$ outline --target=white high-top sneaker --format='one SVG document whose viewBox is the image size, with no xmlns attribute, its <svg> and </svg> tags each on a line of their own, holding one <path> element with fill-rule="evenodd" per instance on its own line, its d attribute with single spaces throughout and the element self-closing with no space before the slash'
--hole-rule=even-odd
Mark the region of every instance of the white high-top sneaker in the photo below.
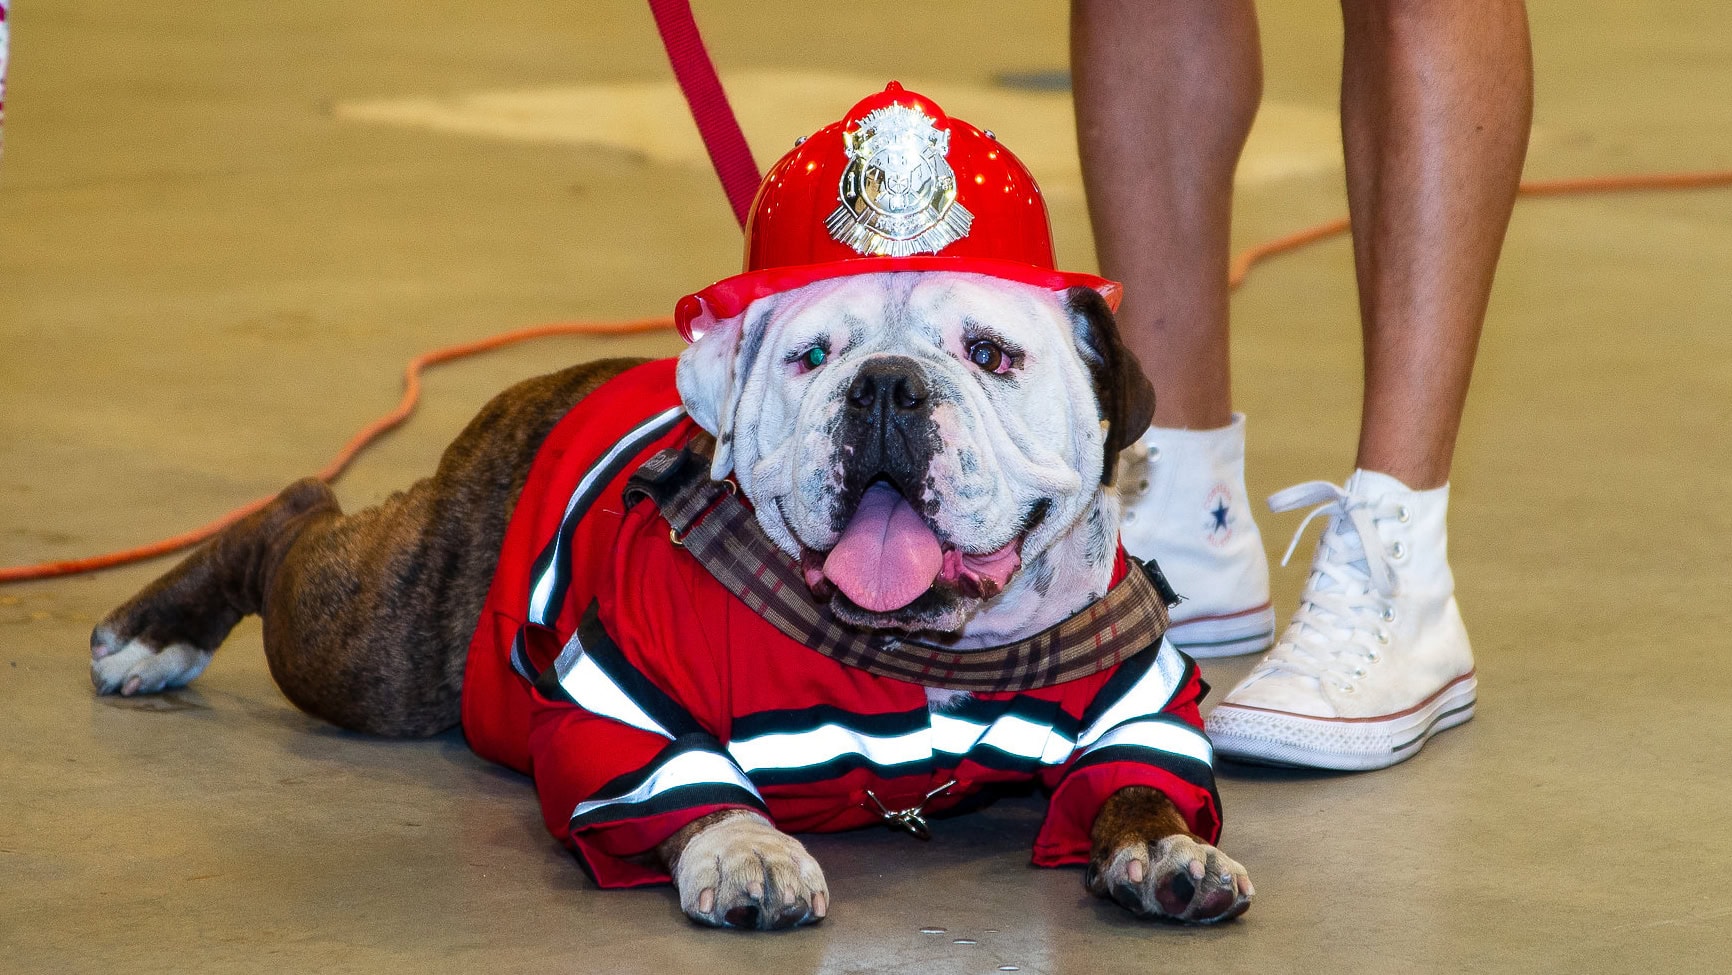
<svg viewBox="0 0 1732 975">
<path fill-rule="evenodd" d="M 1117 484 L 1123 506 L 1120 534 L 1125 550 L 1140 558 L 1155 561 L 1182 600 L 1173 610 L 1168 640 L 1193 657 L 1204 658 L 1259 652 L 1269 647 L 1274 635 L 1267 557 L 1249 506 L 1244 480 L 1245 416 L 1235 412 L 1231 425 L 1213 430 L 1150 428 L 1140 441 L 1121 453 Z"/>
<path fill-rule="evenodd" d="M 1275 647 L 1207 718 L 1207 730 L 1218 754 L 1247 761 L 1343 770 L 1379 769 L 1410 758 L 1434 733 L 1465 722 L 1473 716 L 1476 685 L 1472 652 L 1456 601 L 1446 545 L 1447 486 L 1417 493 L 1388 475 L 1358 469 L 1342 489 L 1326 482 L 1307 482 L 1270 497 L 1270 509 L 1281 512 L 1319 503 L 1296 531 L 1288 558 L 1313 517 L 1330 514 L 1296 613 Z"/>
</svg>

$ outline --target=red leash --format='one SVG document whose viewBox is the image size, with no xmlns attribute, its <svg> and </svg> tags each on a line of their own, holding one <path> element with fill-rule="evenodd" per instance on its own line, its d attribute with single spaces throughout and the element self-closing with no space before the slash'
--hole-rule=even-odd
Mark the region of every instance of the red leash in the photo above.
<svg viewBox="0 0 1732 975">
<path fill-rule="evenodd" d="M 762 178 L 695 22 L 689 0 L 647 0 L 674 73 L 702 137 L 712 163 L 741 227 L 745 227 L 751 203 Z"/>
</svg>

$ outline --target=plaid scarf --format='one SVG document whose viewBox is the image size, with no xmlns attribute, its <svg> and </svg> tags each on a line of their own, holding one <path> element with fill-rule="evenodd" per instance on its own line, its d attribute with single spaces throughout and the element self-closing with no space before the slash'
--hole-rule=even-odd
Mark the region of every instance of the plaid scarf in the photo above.
<svg viewBox="0 0 1732 975">
<path fill-rule="evenodd" d="M 1132 570 L 1103 597 L 1072 616 L 1032 636 L 1003 645 L 969 650 L 955 650 L 846 625 L 834 617 L 827 604 L 814 599 L 796 562 L 770 541 L 732 483 L 709 479 L 705 436 L 684 447 L 662 451 L 644 463 L 633 475 L 624 491 L 627 506 L 648 498 L 670 524 L 672 541 L 684 547 L 716 580 L 786 636 L 838 662 L 881 676 L 928 686 L 975 692 L 1014 692 L 1055 685 L 1102 672 L 1159 643 L 1168 626 L 1167 607 L 1177 600 L 1156 566 L 1132 560 Z"/>
</svg>

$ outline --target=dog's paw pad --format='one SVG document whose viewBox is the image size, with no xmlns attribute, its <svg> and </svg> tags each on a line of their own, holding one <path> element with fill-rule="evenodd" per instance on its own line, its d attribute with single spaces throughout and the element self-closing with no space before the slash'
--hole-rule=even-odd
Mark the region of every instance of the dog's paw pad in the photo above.
<svg viewBox="0 0 1732 975">
<path fill-rule="evenodd" d="M 99 693 L 127 696 L 153 693 L 184 686 L 201 674 L 212 659 L 213 652 L 199 649 L 184 643 L 174 643 L 159 650 L 137 638 L 122 644 L 100 628 L 92 638 L 91 681 Z"/>
<path fill-rule="evenodd" d="M 675 868 L 675 881 L 681 895 L 681 907 L 692 920 L 710 926 L 757 930 L 772 930 L 817 923 L 827 914 L 827 887 L 820 867 L 800 843 L 756 816 L 741 816 L 718 823 L 692 838 Z"/>
<path fill-rule="evenodd" d="M 1134 844 L 1121 849 L 1105 867 L 1091 872 L 1090 889 L 1107 896 L 1139 916 L 1163 917 L 1190 923 L 1207 924 L 1230 920 L 1249 909 L 1255 891 L 1244 868 L 1214 847 L 1187 836 L 1174 835 L 1150 844 Z"/>
</svg>

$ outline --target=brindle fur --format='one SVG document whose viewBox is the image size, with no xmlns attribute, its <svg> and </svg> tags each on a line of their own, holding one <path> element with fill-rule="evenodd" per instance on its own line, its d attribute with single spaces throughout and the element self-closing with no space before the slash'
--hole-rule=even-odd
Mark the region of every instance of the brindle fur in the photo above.
<svg viewBox="0 0 1732 975">
<path fill-rule="evenodd" d="M 345 517 L 330 489 L 314 478 L 295 483 L 259 511 L 230 527 L 104 619 L 91 640 L 114 649 L 137 637 L 161 647 L 178 641 L 214 651 L 242 616 L 257 612 L 263 616 L 265 649 L 273 679 L 297 707 L 341 727 L 394 738 L 432 735 L 458 724 L 465 655 L 493 575 L 507 523 L 539 447 L 557 421 L 580 399 L 641 360 L 607 360 L 577 366 L 520 383 L 490 401 L 445 452 L 435 474 L 378 505 Z"/>
<path fill-rule="evenodd" d="M 1190 832 L 1182 816 L 1169 797 L 1155 789 L 1141 786 L 1132 786 L 1119 790 L 1104 803 L 1091 830 L 1092 849 L 1088 877 L 1099 877 L 1120 849 L 1135 843 L 1153 843 L 1172 834 L 1186 835 L 1203 841 Z"/>
</svg>

